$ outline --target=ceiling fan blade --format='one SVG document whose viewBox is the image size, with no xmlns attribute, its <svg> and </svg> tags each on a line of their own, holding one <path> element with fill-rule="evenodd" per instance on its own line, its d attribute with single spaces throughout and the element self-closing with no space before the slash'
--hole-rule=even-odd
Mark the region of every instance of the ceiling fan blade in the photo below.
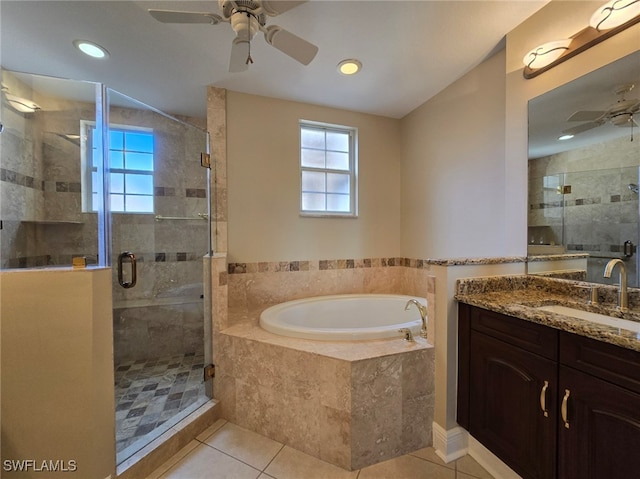
<svg viewBox="0 0 640 479">
<path fill-rule="evenodd" d="M 578 111 L 571 115 L 566 121 L 594 121 L 600 118 L 608 112 L 602 111 Z"/>
<path fill-rule="evenodd" d="M 248 69 L 248 62 L 250 50 L 250 45 L 248 41 L 237 38 L 234 38 L 232 45 L 230 61 L 229 67 L 229 71 L 233 73 L 245 71 Z"/>
<path fill-rule="evenodd" d="M 262 7 L 267 15 L 272 16 L 276 16 L 292 9 L 302 4 L 307 2 L 309 0 L 262 0 Z"/>
<path fill-rule="evenodd" d="M 589 130 L 598 127 L 604 123 L 600 121 L 593 121 L 595 122 L 590 122 L 571 128 L 562 131 L 563 134 L 568 135 L 575 135 Z"/>
<path fill-rule="evenodd" d="M 304 65 L 308 65 L 314 58 L 318 51 L 318 47 L 282 28 L 277 26 L 270 26 L 265 29 L 265 40 L 271 45 Z"/>
<path fill-rule="evenodd" d="M 163 23 L 201 24 L 210 24 L 215 25 L 224 19 L 218 15 L 213 13 L 201 12 L 191 12 L 181 11 L 163 10 L 149 9 L 148 12 L 157 20 Z"/>
</svg>

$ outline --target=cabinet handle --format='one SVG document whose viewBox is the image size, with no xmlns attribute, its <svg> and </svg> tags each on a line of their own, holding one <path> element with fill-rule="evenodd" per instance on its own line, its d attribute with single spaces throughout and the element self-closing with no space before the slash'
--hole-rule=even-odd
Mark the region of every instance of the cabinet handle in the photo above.
<svg viewBox="0 0 640 479">
<path fill-rule="evenodd" d="M 563 420 L 565 428 L 569 429 L 570 427 L 567 416 L 567 407 L 568 401 L 570 394 L 570 390 L 566 389 L 565 390 L 565 394 L 562 402 L 561 409 L 562 420 Z"/>
<path fill-rule="evenodd" d="M 548 412 L 546 406 L 546 393 L 549 385 L 548 381 L 545 380 L 540 395 L 540 404 L 544 417 L 548 417 Z"/>
</svg>

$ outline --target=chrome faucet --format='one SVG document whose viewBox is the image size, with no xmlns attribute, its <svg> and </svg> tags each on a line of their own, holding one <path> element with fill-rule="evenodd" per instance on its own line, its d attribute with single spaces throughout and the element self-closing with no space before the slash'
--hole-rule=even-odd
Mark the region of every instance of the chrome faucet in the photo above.
<svg viewBox="0 0 640 479">
<path fill-rule="evenodd" d="M 617 264 L 619 267 L 619 279 L 618 302 L 618 309 L 623 312 L 628 311 L 628 304 L 627 281 L 626 268 L 624 262 L 620 259 L 615 258 L 609 261 L 605 268 L 603 276 L 606 278 L 610 278 L 614 268 Z"/>
<path fill-rule="evenodd" d="M 415 299 L 411 299 L 407 301 L 404 310 L 407 311 L 413 303 L 417 308 L 420 314 L 422 323 L 421 331 L 420 335 L 424 338 L 427 338 L 427 307 L 425 306 Z"/>
</svg>

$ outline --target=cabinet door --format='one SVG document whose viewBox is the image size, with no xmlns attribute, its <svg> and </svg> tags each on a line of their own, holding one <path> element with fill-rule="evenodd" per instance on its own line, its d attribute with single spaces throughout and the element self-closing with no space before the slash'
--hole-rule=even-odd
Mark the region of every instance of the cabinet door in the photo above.
<svg viewBox="0 0 640 479">
<path fill-rule="evenodd" d="M 556 473 L 557 363 L 481 333 L 471 332 L 470 350 L 470 419 L 469 430 L 472 435 L 525 479 L 541 479 L 554 478 Z M 547 386 L 544 396 L 546 415 L 543 410 L 541 395 L 546 380 Z"/>
<path fill-rule="evenodd" d="M 566 403 L 566 424 L 564 413 L 559 419 L 559 476 L 563 479 L 627 479 L 640 476 L 640 395 L 565 366 L 560 366 L 560 403 Z M 568 398 L 564 400 L 566 394 L 565 390 L 569 391 Z"/>
</svg>

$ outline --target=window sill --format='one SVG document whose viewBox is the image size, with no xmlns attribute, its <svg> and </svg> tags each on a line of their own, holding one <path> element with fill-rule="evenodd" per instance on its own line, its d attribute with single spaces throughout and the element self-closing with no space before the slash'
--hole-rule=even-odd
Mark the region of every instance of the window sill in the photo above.
<svg viewBox="0 0 640 479">
<path fill-rule="evenodd" d="M 359 215 L 355 214 L 347 214 L 325 213 L 316 213 L 300 212 L 299 216 L 306 218 L 326 218 L 349 219 L 357 219 Z"/>
</svg>

